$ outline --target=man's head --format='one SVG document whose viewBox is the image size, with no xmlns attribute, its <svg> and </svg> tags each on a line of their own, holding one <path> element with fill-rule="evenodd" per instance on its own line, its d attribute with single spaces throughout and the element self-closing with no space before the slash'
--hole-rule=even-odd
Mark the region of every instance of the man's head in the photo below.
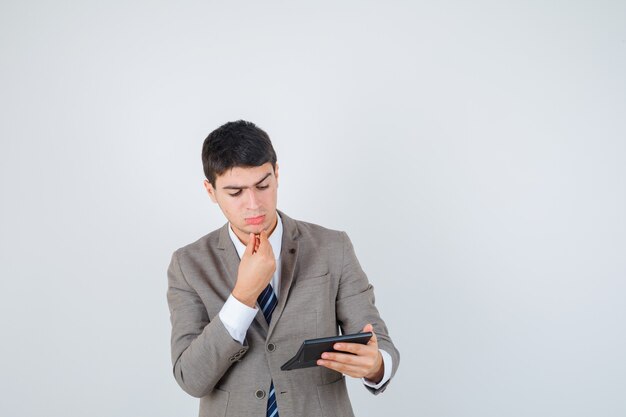
<svg viewBox="0 0 626 417">
<path fill-rule="evenodd" d="M 215 187 L 217 177 L 223 174 L 229 169 L 236 167 L 253 167 L 260 166 L 267 162 L 271 163 L 275 170 L 277 158 L 269 137 L 266 132 L 250 122 L 240 120 L 235 122 L 229 122 L 216 129 L 208 135 L 203 144 L 202 155 L 203 168 L 206 177 L 213 187 Z"/>
<path fill-rule="evenodd" d="M 278 177 L 278 167 L 276 155 L 268 135 L 252 123 L 241 120 L 227 123 L 210 133 L 203 143 L 202 159 L 205 176 L 204 186 L 213 202 L 217 204 L 233 227 L 233 230 L 242 242 L 247 243 L 249 233 L 259 234 L 262 230 L 272 231 L 276 223 L 276 212 Z"/>
</svg>

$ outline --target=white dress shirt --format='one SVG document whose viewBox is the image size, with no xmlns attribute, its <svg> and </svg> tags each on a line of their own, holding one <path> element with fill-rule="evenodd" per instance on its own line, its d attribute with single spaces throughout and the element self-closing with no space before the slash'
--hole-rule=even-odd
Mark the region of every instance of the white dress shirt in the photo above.
<svg viewBox="0 0 626 417">
<path fill-rule="evenodd" d="M 232 338 L 242 345 L 247 331 L 258 311 L 258 307 L 252 308 L 242 303 L 231 294 L 223 306 L 219 313 L 219 317 Z M 280 256 L 282 245 L 283 225 L 280 217 L 277 213 L 277 224 L 274 230 L 268 239 L 272 247 L 276 261 L 276 270 L 270 282 L 273 288 L 277 298 L 279 298 L 281 265 Z M 370 387 L 377 389 L 390 379 L 392 366 L 392 357 L 385 351 L 380 349 L 384 365 L 384 376 L 377 385 L 363 378 L 362 379 L 363 383 Z M 246 247 L 239 239 L 233 231 L 232 227 L 229 223 L 229 234 L 238 254 L 240 260 L 245 252 Z"/>
</svg>

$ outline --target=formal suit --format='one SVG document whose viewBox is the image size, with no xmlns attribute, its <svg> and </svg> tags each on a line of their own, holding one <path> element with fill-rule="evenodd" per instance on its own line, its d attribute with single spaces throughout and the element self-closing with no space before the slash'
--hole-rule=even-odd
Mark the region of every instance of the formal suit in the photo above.
<svg viewBox="0 0 626 417">
<path fill-rule="evenodd" d="M 305 339 L 335 335 L 341 330 L 344 334 L 360 332 L 365 324 L 372 323 L 380 347 L 392 357 L 392 378 L 399 363 L 399 353 L 390 339 L 386 326 L 375 307 L 373 290 L 359 264 L 348 236 L 344 233 L 290 218 L 280 211 L 283 227 L 280 288 L 278 304 L 268 325 L 260 310 L 249 328 L 243 345 L 233 339 L 220 320 L 219 313 L 234 287 L 237 277 L 239 258 L 228 232 L 229 224 L 174 252 L 168 271 L 168 297 L 172 327 L 172 359 L 174 376 L 181 387 L 189 394 L 200 398 L 200 417 L 219 416 L 265 416 L 268 389 L 273 379 L 280 417 L 353 416 L 344 378 L 340 373 L 321 367 L 281 371 L 280 366 L 292 357 Z M 382 392 L 388 383 L 376 390 L 366 387 L 374 393 Z"/>
</svg>

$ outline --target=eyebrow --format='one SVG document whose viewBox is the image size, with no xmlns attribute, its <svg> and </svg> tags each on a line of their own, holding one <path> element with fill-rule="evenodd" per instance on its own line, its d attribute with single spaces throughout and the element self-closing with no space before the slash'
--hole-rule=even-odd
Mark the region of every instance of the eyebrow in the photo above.
<svg viewBox="0 0 626 417">
<path fill-rule="evenodd" d="M 247 186 L 241 186 L 233 185 L 230 185 L 222 187 L 222 189 L 228 189 L 237 190 L 250 188 Z M 259 185 L 261 183 L 272 174 L 269 172 L 260 180 L 256 183 L 253 185 L 255 186 Z"/>
</svg>

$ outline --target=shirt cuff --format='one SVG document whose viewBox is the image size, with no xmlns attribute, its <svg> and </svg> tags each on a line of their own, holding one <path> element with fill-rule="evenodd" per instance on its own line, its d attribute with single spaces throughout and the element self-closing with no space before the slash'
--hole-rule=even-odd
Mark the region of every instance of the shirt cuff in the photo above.
<svg viewBox="0 0 626 417">
<path fill-rule="evenodd" d="M 392 367 L 392 359 L 390 355 L 386 351 L 379 349 L 383 360 L 384 372 L 383 376 L 381 380 L 378 384 L 371 382 L 364 378 L 361 379 L 365 385 L 374 389 L 378 389 L 381 387 L 390 379 Z"/>
<path fill-rule="evenodd" d="M 242 303 L 231 294 L 223 306 L 219 313 L 219 317 L 226 329 L 233 339 L 243 345 L 246 333 L 258 311 L 258 308 L 252 308 Z"/>
</svg>

